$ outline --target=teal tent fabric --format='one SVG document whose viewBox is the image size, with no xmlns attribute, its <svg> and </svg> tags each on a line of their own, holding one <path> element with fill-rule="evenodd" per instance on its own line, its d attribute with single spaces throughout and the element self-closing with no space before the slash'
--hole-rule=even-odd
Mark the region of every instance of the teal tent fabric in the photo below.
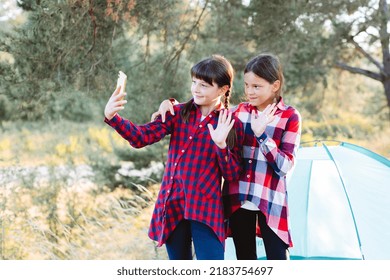
<svg viewBox="0 0 390 280">
<path fill-rule="evenodd" d="M 364 259 L 371 260 L 390 259 L 390 160 L 362 147 L 347 143 L 341 142 L 336 145 L 328 145 L 320 142 L 315 147 L 302 147 L 298 150 L 295 168 L 288 176 L 288 198 L 290 210 L 290 218 L 291 230 L 294 246 L 290 251 L 291 259 Z M 226 259 L 235 259 L 234 245 L 229 237 L 226 244 Z M 265 254 L 262 239 L 257 239 L 259 259 L 265 259 Z"/>
</svg>

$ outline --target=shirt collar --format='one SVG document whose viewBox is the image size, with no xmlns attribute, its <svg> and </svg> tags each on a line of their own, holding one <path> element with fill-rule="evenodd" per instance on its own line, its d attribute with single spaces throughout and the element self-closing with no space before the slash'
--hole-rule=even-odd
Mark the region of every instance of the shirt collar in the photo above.
<svg viewBox="0 0 390 280">
<path fill-rule="evenodd" d="M 282 97 L 280 97 L 280 99 L 276 106 L 278 109 L 283 111 L 286 110 L 286 105 L 285 105 Z M 249 112 L 250 112 L 254 109 L 258 109 L 257 108 L 253 106 L 248 102 L 246 102 L 246 107 L 247 107 Z"/>
<path fill-rule="evenodd" d="M 221 101 L 214 109 L 212 112 L 218 112 L 223 109 L 224 109 L 224 107 Z M 198 108 L 200 111 L 200 106 L 195 103 L 192 97 L 191 101 L 192 99 L 192 105 L 191 109 L 193 110 L 197 110 Z"/>
</svg>

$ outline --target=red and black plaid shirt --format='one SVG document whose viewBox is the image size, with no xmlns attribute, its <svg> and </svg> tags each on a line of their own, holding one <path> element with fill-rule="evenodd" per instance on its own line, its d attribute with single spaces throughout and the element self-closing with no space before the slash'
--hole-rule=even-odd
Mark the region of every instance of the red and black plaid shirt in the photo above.
<svg viewBox="0 0 390 280">
<path fill-rule="evenodd" d="M 143 125 L 137 125 L 117 115 L 109 121 L 105 120 L 112 127 L 136 149 L 159 141 L 167 135 L 171 135 L 167 161 L 160 190 L 158 195 L 149 230 L 149 237 L 158 242 L 158 246 L 163 245 L 178 223 L 183 219 L 194 220 L 208 225 L 215 233 L 223 245 L 225 240 L 224 219 L 221 189 L 222 177 L 227 181 L 238 180 L 241 168 L 241 158 L 242 144 L 244 137 L 243 125 L 237 118 L 234 126 L 237 136 L 237 142 L 233 149 L 220 149 L 212 141 L 207 125 L 209 122 L 214 128 L 217 126 L 219 113 L 221 108 L 212 112 L 201 122 L 201 110 L 194 102 L 187 123 L 180 117 L 180 111 L 184 104 L 174 105 L 175 115 L 167 114 L 166 120 L 163 124 L 160 118 L 153 122 Z"/>
</svg>

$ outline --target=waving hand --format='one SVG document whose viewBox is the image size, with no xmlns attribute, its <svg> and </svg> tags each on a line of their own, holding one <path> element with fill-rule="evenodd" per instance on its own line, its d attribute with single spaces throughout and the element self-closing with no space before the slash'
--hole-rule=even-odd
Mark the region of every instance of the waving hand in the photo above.
<svg viewBox="0 0 390 280">
<path fill-rule="evenodd" d="M 254 109 L 251 113 L 251 126 L 252 130 L 257 137 L 260 137 L 261 135 L 265 130 L 266 126 L 270 123 L 275 119 L 275 115 L 274 114 L 277 108 L 275 103 L 274 103 L 267 106 L 262 113 L 258 114 L 257 114 Z"/>
<path fill-rule="evenodd" d="M 216 128 L 214 129 L 211 124 L 207 125 L 212 139 L 217 146 L 222 149 L 226 147 L 227 146 L 226 141 L 229 132 L 233 126 L 235 121 L 232 117 L 232 113 L 227 110 L 223 110 L 223 112 L 220 112 L 218 120 L 218 124 Z"/>
</svg>

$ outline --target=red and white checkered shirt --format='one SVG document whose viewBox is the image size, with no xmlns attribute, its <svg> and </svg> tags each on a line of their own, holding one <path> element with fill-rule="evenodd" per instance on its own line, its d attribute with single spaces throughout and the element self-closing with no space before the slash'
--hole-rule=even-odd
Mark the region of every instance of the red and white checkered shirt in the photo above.
<svg viewBox="0 0 390 280">
<path fill-rule="evenodd" d="M 226 241 L 221 188 L 222 176 L 227 181 L 238 180 L 241 168 L 241 156 L 244 133 L 242 124 L 237 118 L 234 126 L 237 136 L 237 142 L 232 151 L 228 148 L 220 149 L 212 141 L 207 124 L 212 124 L 214 128 L 217 126 L 219 113 L 221 108 L 210 113 L 206 118 L 201 121 L 201 110 L 194 102 L 187 123 L 180 116 L 180 111 L 184 104 L 174 105 L 175 115 L 167 113 L 165 123 L 162 123 L 160 116 L 156 121 L 143 125 L 137 125 L 117 115 L 111 120 L 104 120 L 135 148 L 139 148 L 159 141 L 167 135 L 171 135 L 167 161 L 160 190 L 158 195 L 149 230 L 149 237 L 158 242 L 158 246 L 163 245 L 178 223 L 183 219 L 194 220 L 208 225 L 215 233 L 222 244 Z"/>
<path fill-rule="evenodd" d="M 227 218 L 235 211 L 240 208 L 244 201 L 249 201 L 253 203 L 265 214 L 267 223 L 274 232 L 289 246 L 293 246 L 288 223 L 288 209 L 286 185 L 286 173 L 291 170 L 294 164 L 294 159 L 300 142 L 301 128 L 301 117 L 299 113 L 295 108 L 285 105 L 281 99 L 275 113 L 276 117 L 273 122 L 268 125 L 265 131 L 260 137 L 256 137 L 252 131 L 250 122 L 251 114 L 251 110 L 258 110 L 248 103 L 242 103 L 232 109 L 244 125 L 245 135 L 243 147 L 243 172 L 240 177 L 239 181 L 225 183 L 223 190 L 223 197 L 225 208 L 225 214 Z M 258 228 L 257 236 L 262 236 Z"/>
</svg>

